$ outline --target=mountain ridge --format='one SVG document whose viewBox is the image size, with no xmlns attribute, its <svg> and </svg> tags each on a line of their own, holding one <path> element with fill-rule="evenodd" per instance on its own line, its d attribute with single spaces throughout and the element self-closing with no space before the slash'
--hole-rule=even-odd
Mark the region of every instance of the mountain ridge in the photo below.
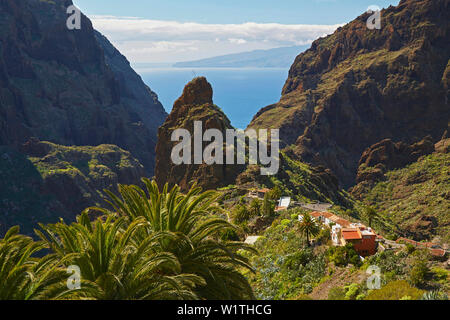
<svg viewBox="0 0 450 320">
<path fill-rule="evenodd" d="M 219 56 L 192 61 L 178 62 L 172 65 L 173 67 L 182 68 L 263 68 L 287 68 L 291 65 L 291 61 L 301 52 L 309 48 L 309 44 L 302 46 L 296 46 L 282 47 L 265 50 L 256 50 Z"/>
<path fill-rule="evenodd" d="M 449 2 L 444 0 L 430 1 L 426 0 L 414 1 L 402 1 L 397 7 L 392 6 L 382 11 L 382 30 L 369 30 L 365 24 L 370 15 L 364 14 L 341 28 L 331 35 L 314 41 L 310 49 L 299 55 L 292 65 L 279 102 L 260 110 L 250 124 L 249 128 L 280 128 L 281 138 L 285 146 L 294 145 L 298 159 L 314 165 L 322 165 L 331 169 L 345 187 L 355 184 L 358 162 L 362 153 L 368 147 L 387 138 L 411 144 L 417 142 L 429 134 L 436 143 L 448 127 L 448 120 L 450 116 L 448 78 L 450 67 L 449 25 L 450 15 Z"/>
</svg>

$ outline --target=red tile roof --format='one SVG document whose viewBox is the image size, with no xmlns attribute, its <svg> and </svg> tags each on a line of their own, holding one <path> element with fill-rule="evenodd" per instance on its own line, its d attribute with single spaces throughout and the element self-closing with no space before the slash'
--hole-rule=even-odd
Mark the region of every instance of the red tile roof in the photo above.
<svg viewBox="0 0 450 320">
<path fill-rule="evenodd" d="M 311 213 L 310 214 L 310 215 L 316 218 L 321 217 L 319 216 L 323 216 L 324 215 L 320 212 L 313 212 Z"/>
<path fill-rule="evenodd" d="M 430 252 L 433 256 L 438 257 L 444 257 L 446 255 L 446 251 L 442 249 L 430 249 Z"/>
<path fill-rule="evenodd" d="M 343 229 L 342 232 L 342 237 L 346 240 L 357 240 L 362 239 L 362 236 L 358 229 Z"/>
<path fill-rule="evenodd" d="M 338 218 L 336 222 L 338 224 L 344 227 L 350 227 L 351 223 L 347 220 L 340 218 Z"/>
</svg>

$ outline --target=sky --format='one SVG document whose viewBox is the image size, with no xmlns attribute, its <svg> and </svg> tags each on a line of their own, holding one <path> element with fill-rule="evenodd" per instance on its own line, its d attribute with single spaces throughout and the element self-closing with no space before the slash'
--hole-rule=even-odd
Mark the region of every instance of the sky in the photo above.
<svg viewBox="0 0 450 320">
<path fill-rule="evenodd" d="M 382 8 L 398 4 L 399 0 L 241 0 L 128 0 L 124 1 L 98 0 L 74 0 L 75 4 L 91 19 L 95 28 L 101 32 L 133 63 L 169 63 L 194 60 L 232 53 L 289 46 L 310 44 L 313 40 L 331 33 L 338 27 L 352 20 L 367 10 L 369 6 L 375 5 Z"/>
</svg>

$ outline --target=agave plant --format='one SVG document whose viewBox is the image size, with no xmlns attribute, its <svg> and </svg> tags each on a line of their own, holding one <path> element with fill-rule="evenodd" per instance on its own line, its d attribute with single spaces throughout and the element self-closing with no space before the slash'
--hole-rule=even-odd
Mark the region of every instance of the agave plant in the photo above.
<svg viewBox="0 0 450 320">
<path fill-rule="evenodd" d="M 206 284 L 197 288 L 195 291 L 201 299 L 250 299 L 254 298 L 253 292 L 246 278 L 239 272 L 240 268 L 254 271 L 247 258 L 243 256 L 241 250 L 256 252 L 253 248 L 241 242 L 220 241 L 222 233 L 236 228 L 223 219 L 210 214 L 217 209 L 214 204 L 217 199 L 217 193 L 212 191 L 202 193 L 200 188 L 194 186 L 187 194 L 182 194 L 178 186 L 174 186 L 169 192 L 166 184 L 160 193 L 155 181 L 143 179 L 146 189 L 145 191 L 137 186 L 119 186 L 120 197 L 107 191 L 113 210 L 94 208 L 109 216 L 117 216 L 125 219 L 130 226 L 136 221 L 145 220 L 148 224 L 139 231 L 141 239 L 153 233 L 163 232 L 172 236 L 159 238 L 160 249 L 164 252 L 168 252 L 177 257 L 180 264 L 182 273 L 194 274 L 205 280 Z"/>
<path fill-rule="evenodd" d="M 435 291 L 432 291 L 424 293 L 421 299 L 422 300 L 448 300 L 448 296 L 445 292 Z"/>
<path fill-rule="evenodd" d="M 32 256 L 46 248 L 45 243 L 33 241 L 30 237 L 19 235 L 19 227 L 12 227 L 6 234 L 4 238 L 0 240 L 0 300 L 7 300 L 53 299 L 64 292 L 64 288 L 60 288 L 59 283 L 66 277 L 66 272 L 60 266 L 60 262 L 55 255 L 48 255 L 40 259 Z"/>
<path fill-rule="evenodd" d="M 118 299 L 197 299 L 192 289 L 197 285 L 204 285 L 203 280 L 194 274 L 182 274 L 180 264 L 173 254 L 161 250 L 160 242 L 169 239 L 172 235 L 161 232 L 155 232 L 137 242 L 134 236 L 148 223 L 142 218 L 135 219 L 132 223 L 126 225 L 126 219 L 109 216 L 104 220 L 98 218 L 95 222 L 91 222 L 85 210 L 77 219 L 76 223 L 69 225 L 62 222 L 48 226 L 40 225 L 44 232 L 36 231 L 41 238 L 59 258 L 64 259 L 66 265 L 76 265 L 81 271 L 81 290 L 72 290 L 68 297 L 74 298 L 99 299 L 113 300 Z"/>
</svg>

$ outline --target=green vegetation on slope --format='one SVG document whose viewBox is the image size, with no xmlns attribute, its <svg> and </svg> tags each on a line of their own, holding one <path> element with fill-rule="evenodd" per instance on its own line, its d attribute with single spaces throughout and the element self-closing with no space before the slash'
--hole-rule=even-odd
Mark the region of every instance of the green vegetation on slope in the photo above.
<svg viewBox="0 0 450 320">
<path fill-rule="evenodd" d="M 376 208 L 379 215 L 388 219 L 398 226 L 397 231 L 402 234 L 415 236 L 421 239 L 429 239 L 436 235 L 440 235 L 444 241 L 450 241 L 450 154 L 436 153 L 425 157 L 414 163 L 404 168 L 388 172 L 386 181 L 379 182 L 363 196 L 365 203 Z M 430 218 L 430 223 L 421 226 L 420 219 L 425 216 Z"/>
<path fill-rule="evenodd" d="M 20 225 L 24 233 L 30 235 L 39 222 L 46 223 L 55 222 L 62 218 L 69 222 L 74 221 L 75 216 L 87 207 L 102 204 L 104 200 L 100 192 L 104 189 L 115 190 L 117 183 L 137 183 L 145 174 L 142 165 L 127 152 L 114 145 L 101 145 L 96 147 L 63 146 L 47 142 L 31 141 L 24 146 L 23 153 L 19 153 L 8 147 L 0 147 L 0 206 L 0 234 L 4 234 L 8 228 L 14 225 Z"/>
</svg>

